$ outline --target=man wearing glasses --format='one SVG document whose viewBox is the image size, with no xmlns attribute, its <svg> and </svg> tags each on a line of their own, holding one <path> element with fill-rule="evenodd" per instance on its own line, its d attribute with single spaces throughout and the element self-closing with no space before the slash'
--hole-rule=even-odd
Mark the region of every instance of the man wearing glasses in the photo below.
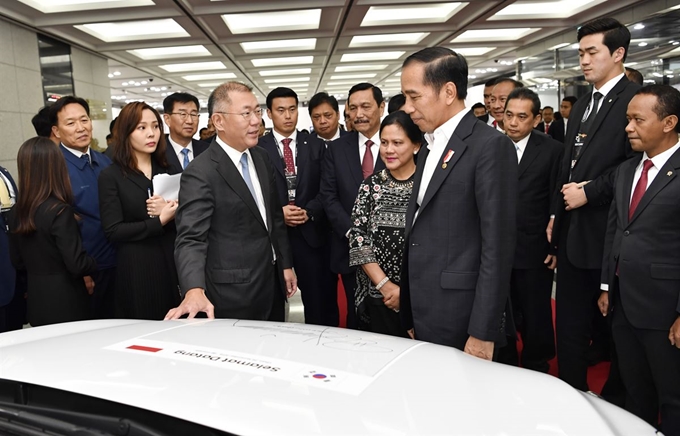
<svg viewBox="0 0 680 436">
<path fill-rule="evenodd" d="M 166 142 L 169 146 L 165 149 L 169 166 L 168 173 L 177 174 L 182 172 L 195 157 L 199 155 L 208 148 L 209 144 L 203 141 L 193 139 L 198 127 L 200 103 L 196 97 L 187 93 L 179 92 L 168 95 L 163 101 L 164 113 L 164 120 L 168 127 L 169 133 L 166 137 Z"/>
<path fill-rule="evenodd" d="M 283 210 L 278 197 L 274 169 L 263 148 L 257 147 L 262 111 L 250 87 L 238 82 L 226 82 L 213 91 L 209 101 L 211 117 L 218 135 L 211 147 L 197 158 L 182 174 L 178 209 L 176 214 L 177 236 L 175 246 L 175 257 L 183 300 L 180 306 L 169 311 L 165 319 L 177 319 L 186 313 L 191 319 L 199 312 L 205 312 L 208 317 L 284 321 L 285 298 L 292 296 L 297 288 Z"/>
</svg>

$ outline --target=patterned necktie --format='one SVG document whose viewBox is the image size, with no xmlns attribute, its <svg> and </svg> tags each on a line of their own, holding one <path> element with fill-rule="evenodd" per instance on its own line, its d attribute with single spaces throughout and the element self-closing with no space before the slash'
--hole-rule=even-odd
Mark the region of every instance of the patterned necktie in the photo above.
<svg viewBox="0 0 680 436">
<path fill-rule="evenodd" d="M 290 147 L 290 143 L 292 142 L 292 138 L 286 138 L 282 140 L 283 150 L 283 154 L 285 166 L 285 173 L 289 175 L 294 175 L 296 174 L 294 161 L 292 151 Z"/>
<path fill-rule="evenodd" d="M 183 165 L 182 163 L 183 169 L 186 169 L 189 164 L 189 149 L 185 148 L 181 150 L 181 152 L 184 156 L 183 157 Z"/>
<path fill-rule="evenodd" d="M 634 189 L 633 195 L 630 204 L 628 217 L 630 221 L 645 192 L 647 188 L 648 180 L 648 171 L 654 166 L 652 161 L 650 159 L 646 159 L 643 163 L 642 173 Z"/>
<path fill-rule="evenodd" d="M 544 134 L 545 133 L 548 134 L 549 130 L 549 126 L 551 126 L 547 123 L 544 124 L 545 130 Z"/>
<path fill-rule="evenodd" d="M 85 161 L 88 165 L 88 166 L 92 167 L 90 156 L 86 153 L 85 153 L 81 155 L 81 159 Z"/>
<path fill-rule="evenodd" d="M 257 197 L 255 191 L 249 172 L 249 168 L 248 157 L 246 153 L 243 153 L 241 157 L 240 162 L 244 180 L 253 197 L 257 204 Z"/>
<path fill-rule="evenodd" d="M 374 144 L 370 139 L 365 142 L 366 147 L 362 162 L 362 173 L 364 179 L 368 178 L 373 173 L 374 167 L 373 155 L 370 147 Z"/>
<path fill-rule="evenodd" d="M 11 202 L 11 198 L 9 190 L 3 177 L 0 177 L 0 207 L 3 209 L 7 209 L 12 206 Z"/>
</svg>

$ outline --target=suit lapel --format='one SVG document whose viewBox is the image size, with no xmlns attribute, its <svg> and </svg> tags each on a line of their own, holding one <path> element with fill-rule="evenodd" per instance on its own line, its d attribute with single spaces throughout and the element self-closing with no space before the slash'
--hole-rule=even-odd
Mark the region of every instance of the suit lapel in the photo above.
<svg viewBox="0 0 680 436">
<path fill-rule="evenodd" d="M 521 178 L 522 174 L 529 168 L 531 164 L 541 152 L 539 143 L 539 139 L 537 135 L 531 134 L 529 140 L 520 160 L 518 168 L 518 178 Z"/>
<path fill-rule="evenodd" d="M 215 147 L 209 147 L 209 152 L 211 152 L 211 158 L 216 164 L 217 171 L 229 186 L 242 200 L 260 223 L 264 226 L 264 222 L 258 208 L 256 203 L 241 174 L 236 167 L 231 159 L 218 143 Z"/>
<path fill-rule="evenodd" d="M 271 132 L 263 137 L 263 147 L 269 152 L 271 156 L 276 156 L 271 159 L 274 166 L 279 173 L 284 177 L 285 177 L 283 162 L 279 155 L 278 146 L 272 132 Z"/>
<path fill-rule="evenodd" d="M 300 184 L 299 182 L 302 178 L 307 162 L 309 159 L 310 147 L 308 143 L 308 137 L 300 132 L 297 133 L 296 150 L 297 184 L 299 188 Z"/>
<path fill-rule="evenodd" d="M 621 170 L 621 181 L 616 188 L 622 187 L 622 192 L 619 202 L 620 200 L 621 215 L 626 221 L 629 213 L 632 186 L 635 170 L 640 161 L 639 159 L 636 159 L 634 163 L 630 162 L 625 165 Z M 622 182 L 624 186 L 620 186 Z"/>
<path fill-rule="evenodd" d="M 652 199 L 674 179 L 677 177 L 677 170 L 680 169 L 680 151 L 676 151 L 659 171 L 655 178 L 642 197 L 629 223 L 629 225 L 639 216 L 650 203 Z M 632 186 L 632 181 L 628 184 Z"/>
<path fill-rule="evenodd" d="M 445 149 L 441 155 L 437 157 L 438 161 L 431 179 L 428 185 L 420 207 L 421 213 L 439 189 L 443 182 L 454 169 L 456 164 L 459 160 L 467 147 L 463 140 L 471 134 L 475 122 L 478 121 L 470 111 L 462 119 L 456 129 L 453 133 Z M 451 152 L 453 153 L 444 168 L 444 158 Z"/>
<path fill-rule="evenodd" d="M 358 133 L 352 131 L 352 138 L 348 141 L 346 141 L 346 145 L 344 148 L 344 153 L 347 160 L 347 168 L 349 168 L 352 175 L 357 183 L 360 184 L 364 181 L 361 163 L 361 157 L 359 153 Z"/>
<path fill-rule="evenodd" d="M 270 183 L 270 174 L 267 169 L 263 156 L 259 153 L 255 153 L 251 149 L 251 156 L 253 160 L 262 192 L 265 211 L 265 215 L 267 219 L 267 228 L 269 232 L 271 232 L 272 226 L 272 216 L 268 206 L 270 203 L 270 197 L 272 194 L 269 189 Z M 257 215 L 261 217 L 258 208 L 257 210 Z"/>
<path fill-rule="evenodd" d="M 417 199 L 422 181 L 422 177 L 424 170 L 425 163 L 429 154 L 429 147 L 423 146 L 418 153 L 418 160 L 421 164 L 416 165 L 416 171 L 414 177 L 414 183 L 411 196 L 409 201 L 409 205 L 407 210 L 405 234 L 407 238 L 412 227 L 415 214 L 417 210 Z"/>
<path fill-rule="evenodd" d="M 175 152 L 174 148 L 170 142 L 169 135 L 166 135 L 166 157 L 168 161 L 169 166 L 180 172 L 183 170 L 182 163 L 180 163 L 179 159 Z M 194 152 L 194 158 L 196 155 Z"/>
</svg>

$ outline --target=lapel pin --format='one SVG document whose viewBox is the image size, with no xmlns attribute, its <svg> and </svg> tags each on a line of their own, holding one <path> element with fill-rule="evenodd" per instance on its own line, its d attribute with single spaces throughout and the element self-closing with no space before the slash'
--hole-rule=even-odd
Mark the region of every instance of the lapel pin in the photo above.
<svg viewBox="0 0 680 436">
<path fill-rule="evenodd" d="M 611 99 L 609 99 L 608 102 L 610 103 L 614 100 Z"/>
<path fill-rule="evenodd" d="M 672 171 L 668 171 L 667 176 L 672 176 L 673 172 Z"/>
<path fill-rule="evenodd" d="M 454 154 L 454 152 L 453 150 L 449 150 L 445 156 L 443 160 L 442 169 L 446 169 L 448 165 L 447 164 Z"/>
</svg>

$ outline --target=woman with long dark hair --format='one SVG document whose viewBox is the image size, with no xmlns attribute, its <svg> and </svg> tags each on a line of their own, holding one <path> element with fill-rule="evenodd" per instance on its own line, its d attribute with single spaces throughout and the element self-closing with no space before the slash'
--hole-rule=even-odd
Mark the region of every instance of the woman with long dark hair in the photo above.
<svg viewBox="0 0 680 436">
<path fill-rule="evenodd" d="M 362 183 L 351 215 L 352 227 L 349 232 L 350 266 L 361 266 L 357 270 L 357 284 L 355 303 L 360 329 L 380 333 L 406 337 L 406 331 L 401 328 L 398 311 L 400 307 L 400 274 L 404 250 L 406 213 L 413 188 L 413 178 L 416 168 L 414 156 L 419 150 L 422 142 L 422 133 L 407 114 L 402 111 L 396 111 L 386 117 L 380 125 L 380 156 L 387 168 L 372 175 Z"/>
<path fill-rule="evenodd" d="M 98 182 L 102 225 L 108 240 L 117 245 L 117 264 L 115 290 L 116 316 L 124 318 L 162 320 L 169 309 L 177 306 L 180 302 L 177 275 L 173 255 L 176 232 L 174 222 L 177 205 L 176 199 L 165 199 L 153 193 L 152 177 L 156 174 L 167 173 L 166 146 L 160 114 L 144 102 L 135 102 L 126 105 L 120 113 L 114 126 L 114 139 L 113 164 L 101 172 Z"/>
<path fill-rule="evenodd" d="M 73 207 L 73 196 L 64 156 L 50 139 L 36 136 L 20 146 L 17 158 L 20 191 L 15 205 L 10 212 L 10 252 L 12 262 L 17 269 L 26 269 L 28 279 L 27 300 L 29 324 L 36 326 L 87 319 L 89 315 L 89 292 L 83 278 L 96 270 L 96 262 L 83 248 L 77 221 Z"/>
</svg>

